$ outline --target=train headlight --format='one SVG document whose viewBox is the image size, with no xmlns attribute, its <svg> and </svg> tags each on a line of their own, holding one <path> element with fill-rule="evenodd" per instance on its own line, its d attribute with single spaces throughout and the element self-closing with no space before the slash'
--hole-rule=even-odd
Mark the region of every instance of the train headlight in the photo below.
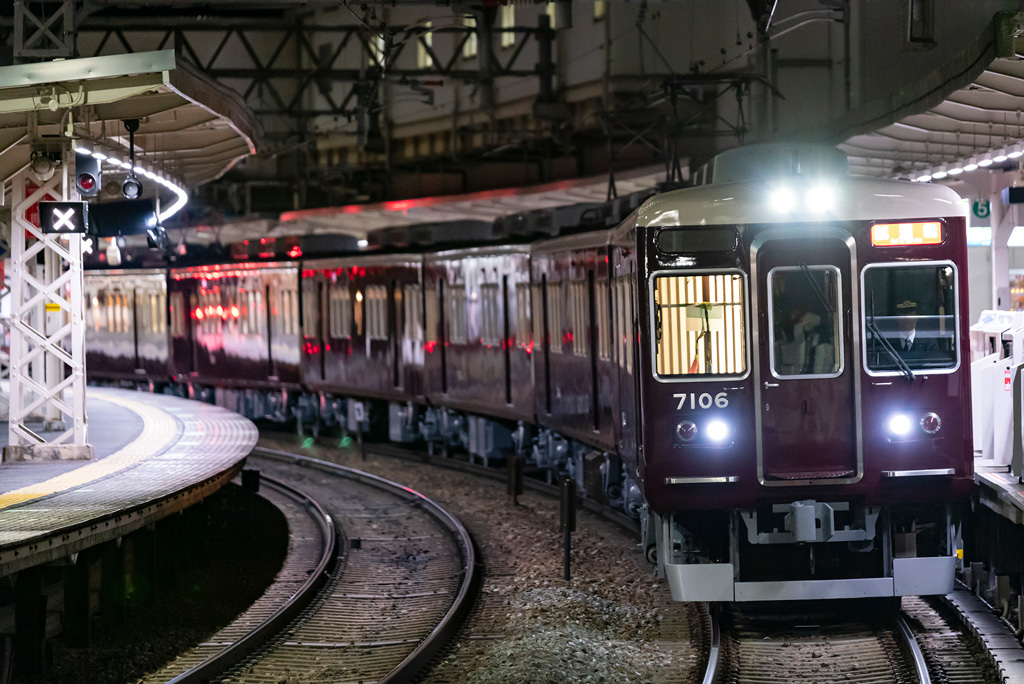
<svg viewBox="0 0 1024 684">
<path fill-rule="evenodd" d="M 677 435 L 681 441 L 686 442 L 692 441 L 695 437 L 697 433 L 697 426 L 691 421 L 687 420 L 680 423 L 677 427 Z"/>
<path fill-rule="evenodd" d="M 896 414 L 891 416 L 888 422 L 888 429 L 893 435 L 901 437 L 910 433 L 912 426 L 912 422 L 908 416 L 904 414 Z"/>
<path fill-rule="evenodd" d="M 924 432 L 930 435 L 936 434 L 941 429 L 941 419 L 935 412 L 930 412 L 923 415 L 919 422 L 920 426 Z"/>
<path fill-rule="evenodd" d="M 796 205 L 796 197 L 793 191 L 787 187 L 779 187 L 771 190 L 770 203 L 773 209 L 780 213 L 785 213 L 794 209 Z"/>
<path fill-rule="evenodd" d="M 707 424 L 706 428 L 708 439 L 714 442 L 721 442 L 727 439 L 729 432 L 728 426 L 723 420 L 713 420 Z"/>
<path fill-rule="evenodd" d="M 835 203 L 835 195 L 832 188 L 824 185 L 814 187 L 808 191 L 805 197 L 805 203 L 808 209 L 814 212 L 823 213 L 832 209 Z"/>
</svg>

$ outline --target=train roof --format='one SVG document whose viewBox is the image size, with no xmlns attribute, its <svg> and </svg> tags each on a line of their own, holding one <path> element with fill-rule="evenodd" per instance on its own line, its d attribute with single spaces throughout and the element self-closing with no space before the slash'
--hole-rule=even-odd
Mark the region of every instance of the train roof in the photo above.
<svg viewBox="0 0 1024 684">
<path fill-rule="evenodd" d="M 684 226 L 761 223 L 811 223 L 842 220 L 905 220 L 944 217 L 961 217 L 966 215 L 966 207 L 957 193 L 943 185 L 902 181 L 833 176 L 818 180 L 801 176 L 786 176 L 775 182 L 765 181 L 711 184 L 667 192 L 651 198 L 640 208 L 637 221 L 638 227 Z"/>
</svg>

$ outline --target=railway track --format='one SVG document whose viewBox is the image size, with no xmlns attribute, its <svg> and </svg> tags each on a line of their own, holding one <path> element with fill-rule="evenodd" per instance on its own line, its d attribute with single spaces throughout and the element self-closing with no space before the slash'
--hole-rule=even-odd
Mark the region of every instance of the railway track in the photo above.
<svg viewBox="0 0 1024 684">
<path fill-rule="evenodd" d="M 309 544 L 309 526 L 292 527 L 292 541 L 300 546 L 289 551 L 289 563 L 263 598 L 278 605 L 271 616 L 260 621 L 257 606 L 202 646 L 144 681 L 183 684 L 246 682 L 352 681 L 409 682 L 434 656 L 456 629 L 470 603 L 477 573 L 474 546 L 462 524 L 434 502 L 408 488 L 376 476 L 287 452 L 257 448 L 250 458 L 273 490 L 291 490 L 295 504 L 314 512 L 322 531 L 320 543 Z M 304 578 L 302 591 L 291 591 L 296 573 Z M 312 546 L 320 550 L 319 561 L 309 563 Z"/>
<path fill-rule="evenodd" d="M 586 500 L 580 503 L 596 515 L 582 514 L 573 544 L 572 581 L 563 581 L 561 535 L 558 529 L 558 486 L 527 478 L 519 505 L 513 505 L 505 489 L 506 471 L 467 462 L 463 454 L 429 456 L 421 451 L 380 443 L 367 444 L 364 462 L 357 449 L 338 449 L 325 439 L 320 445 L 306 443 L 310 454 L 410 482 L 448 503 L 474 535 L 481 560 L 482 585 L 479 598 L 460 633 L 420 681 L 431 684 L 479 683 L 522 681 L 603 681 L 681 684 L 691 681 L 696 666 L 693 640 L 702 638 L 702 623 L 695 605 L 672 602 L 667 585 L 656 581 L 636 544 L 639 529 L 635 520 Z M 291 436 L 263 437 L 267 446 L 290 449 Z"/>
<path fill-rule="evenodd" d="M 685 681 L 703 684 L 782 682 L 946 682 L 950 684 L 998 682 L 979 645 L 957 625 L 951 614 L 943 614 L 941 602 L 906 597 L 902 605 L 902 613 L 878 610 L 878 601 L 868 605 L 874 610 L 867 616 L 832 614 L 832 609 L 816 617 L 745 614 L 729 607 L 701 604 L 686 607 L 681 618 L 688 623 L 681 634 L 690 633 L 697 662 L 707 663 L 707 669 L 697 667 L 657 681 Z M 453 457 L 428 456 L 416 451 L 392 445 L 373 444 L 374 454 L 427 463 L 498 481 L 506 480 L 505 471 L 482 467 Z M 489 605 L 486 601 L 475 609 L 477 624 L 459 638 L 480 644 L 500 640 L 501 604 Z M 594 511 L 628 531 L 635 530 L 634 521 L 589 501 Z M 526 488 L 545 495 L 555 495 L 557 488 L 546 483 L 527 479 Z M 499 573 L 506 564 L 499 562 L 492 570 Z M 444 674 L 437 681 L 454 681 Z M 845 603 L 839 610 L 846 611 L 852 604 Z"/>
<path fill-rule="evenodd" d="M 878 609 L 878 602 L 831 605 L 809 604 L 805 607 L 818 611 L 817 615 L 786 615 L 776 607 L 756 607 L 747 610 L 734 606 L 709 613 L 711 635 L 702 651 L 706 666 L 701 684 L 763 684 L 794 681 L 813 683 L 856 682 L 867 684 L 930 684 L 937 681 L 946 684 L 980 684 L 1001 682 L 985 658 L 979 645 L 955 625 L 956 621 L 938 601 L 907 596 L 902 601 L 900 611 Z"/>
</svg>

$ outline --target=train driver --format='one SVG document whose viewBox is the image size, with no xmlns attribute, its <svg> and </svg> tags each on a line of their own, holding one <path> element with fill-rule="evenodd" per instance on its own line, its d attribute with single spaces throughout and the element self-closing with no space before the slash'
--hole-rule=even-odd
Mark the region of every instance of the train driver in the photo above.
<svg viewBox="0 0 1024 684">
<path fill-rule="evenodd" d="M 921 352 L 934 352 L 939 350 L 936 338 L 918 334 L 917 327 L 919 319 L 916 301 L 907 299 L 895 305 L 897 317 L 897 334 L 893 341 L 893 346 L 903 357 Z"/>
</svg>

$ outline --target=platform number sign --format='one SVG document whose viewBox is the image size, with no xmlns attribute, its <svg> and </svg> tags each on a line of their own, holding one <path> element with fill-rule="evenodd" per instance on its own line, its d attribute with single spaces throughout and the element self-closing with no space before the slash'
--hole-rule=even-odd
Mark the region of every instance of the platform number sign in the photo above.
<svg viewBox="0 0 1024 684">
<path fill-rule="evenodd" d="M 40 228 L 44 234 L 82 234 L 87 232 L 88 222 L 87 210 L 88 203 L 80 201 L 40 201 L 39 206 Z"/>
<path fill-rule="evenodd" d="M 977 200 L 973 203 L 972 208 L 974 216 L 978 218 L 988 218 L 991 213 L 990 201 L 982 199 L 983 200 Z"/>
</svg>

